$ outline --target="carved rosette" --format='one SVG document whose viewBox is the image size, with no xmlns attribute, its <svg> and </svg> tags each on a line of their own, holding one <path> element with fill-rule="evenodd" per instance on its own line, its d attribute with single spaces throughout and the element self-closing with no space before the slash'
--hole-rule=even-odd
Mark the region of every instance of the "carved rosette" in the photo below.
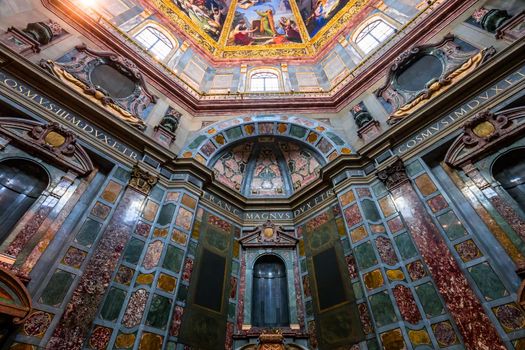
<svg viewBox="0 0 525 350">
<path fill-rule="evenodd" d="M 35 140 L 35 143 L 44 148 L 49 150 L 59 156 L 63 155 L 68 157 L 74 155 L 77 137 L 74 133 L 63 126 L 55 122 L 53 122 L 46 125 L 37 125 L 33 127 L 29 133 L 29 136 Z"/>
<path fill-rule="evenodd" d="M 153 187 L 158 181 L 158 175 L 154 175 L 136 165 L 133 169 L 131 174 L 131 178 L 129 182 L 129 186 L 146 195 L 148 195 Z"/>
<path fill-rule="evenodd" d="M 378 178 L 384 183 L 387 189 L 391 190 L 395 188 L 410 180 L 409 179 L 406 173 L 405 167 L 402 161 L 399 159 L 394 163 L 385 169 L 381 171 L 377 174 Z"/>
<path fill-rule="evenodd" d="M 465 123 L 463 128 L 464 134 L 462 140 L 465 145 L 469 148 L 478 147 L 482 147 L 500 137 L 511 124 L 508 118 L 502 114 L 496 115 L 488 111 L 483 111 L 472 118 Z"/>
</svg>

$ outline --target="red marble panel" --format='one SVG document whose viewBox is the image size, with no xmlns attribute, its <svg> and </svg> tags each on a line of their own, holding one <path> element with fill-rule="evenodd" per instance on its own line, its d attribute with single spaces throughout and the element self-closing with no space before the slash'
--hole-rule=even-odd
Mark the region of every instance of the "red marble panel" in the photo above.
<svg viewBox="0 0 525 350">
<path fill-rule="evenodd" d="M 505 348 L 494 327 L 491 323 L 480 302 L 469 285 L 466 279 L 448 248 L 439 230 L 434 224 L 413 187 L 408 181 L 391 190 L 395 203 L 401 214 L 416 245 L 424 259 L 432 275 L 440 293 L 443 297 L 451 314 L 454 318 L 463 337 L 464 342 L 468 350 L 504 350 Z"/>
<path fill-rule="evenodd" d="M 209 215 L 208 218 L 208 223 L 224 231 L 229 232 L 230 232 L 231 228 L 231 224 L 224 220 L 214 215 Z"/>
<path fill-rule="evenodd" d="M 428 200 L 427 202 L 429 206 L 434 213 L 442 210 L 448 207 L 448 204 L 445 198 L 441 195 L 438 195 Z"/>
<path fill-rule="evenodd" d="M 144 289 L 137 289 L 131 296 L 129 301 L 124 315 L 122 320 L 122 324 L 126 327 L 131 328 L 140 324 L 143 314 L 145 310 L 147 299 L 148 301 L 149 293 Z"/>
<path fill-rule="evenodd" d="M 9 255 L 16 258 L 22 249 L 30 240 L 37 232 L 39 228 L 50 213 L 54 206 L 58 203 L 58 199 L 53 197 L 49 197 L 42 204 L 23 228 L 18 234 L 14 240 L 5 251 L 5 254 Z M 26 216 L 31 214 L 30 213 L 26 213 Z"/>
<path fill-rule="evenodd" d="M 184 310 L 183 307 L 177 305 L 174 309 L 171 326 L 170 329 L 170 333 L 168 333 L 172 336 L 178 336 L 180 328 L 182 322 L 182 318 Z"/>
<path fill-rule="evenodd" d="M 357 191 L 357 193 L 360 198 L 367 197 L 372 197 L 370 190 L 367 188 L 358 188 Z"/>
<path fill-rule="evenodd" d="M 432 325 L 432 329 L 438 343 L 442 347 L 448 347 L 458 343 L 458 339 L 456 334 L 451 324 L 447 321 L 443 321 Z M 488 350 L 493 348 L 483 348 Z"/>
<path fill-rule="evenodd" d="M 392 233 L 396 233 L 402 230 L 404 227 L 403 223 L 400 217 L 398 216 L 396 216 L 396 217 L 388 221 L 387 223 Z"/>
<path fill-rule="evenodd" d="M 130 238 L 133 227 L 137 220 L 139 214 L 137 208 L 140 208 L 145 198 L 143 194 L 129 188 L 124 194 L 118 205 L 91 258 L 69 302 L 63 315 L 48 344 L 48 348 L 55 350 L 75 350 L 81 348 L 90 326 L 95 318 L 99 306 L 108 287 L 112 274 L 115 269 L 126 244 Z"/>
<path fill-rule="evenodd" d="M 396 254 L 391 241 L 387 238 L 383 237 L 380 237 L 375 240 L 376 242 L 376 246 L 378 250 L 380 256 L 383 262 L 389 265 L 395 265 L 398 261 Z"/>
<path fill-rule="evenodd" d="M 422 319 L 411 290 L 405 286 L 401 285 L 396 285 L 393 290 L 393 293 L 401 315 L 406 322 L 413 324 L 417 324 Z"/>
<path fill-rule="evenodd" d="M 149 244 L 143 263 L 143 267 L 148 270 L 153 268 L 157 266 L 161 256 L 164 245 L 161 241 L 157 240 Z"/>
<path fill-rule="evenodd" d="M 232 276 L 230 276 L 230 297 L 231 299 L 235 299 L 237 294 L 237 278 Z"/>
<path fill-rule="evenodd" d="M 301 328 L 304 328 L 305 324 L 305 317 L 304 312 L 303 301 L 302 296 L 300 292 L 301 289 L 300 284 L 301 279 L 300 276 L 299 267 L 299 263 L 296 261 L 294 264 L 294 284 L 296 292 L 296 301 L 298 318 L 298 322 Z"/>
<path fill-rule="evenodd" d="M 189 258 L 186 258 L 185 261 L 183 269 L 182 278 L 183 281 L 185 281 L 189 282 L 193 269 L 194 262 L 193 259 Z"/>
<path fill-rule="evenodd" d="M 36 310 L 36 311 L 31 314 L 28 319 L 24 322 L 22 331 L 25 335 L 39 338 L 43 337 L 50 325 L 52 320 L 53 315 L 46 312 Z"/>
<path fill-rule="evenodd" d="M 226 334 L 225 349 L 226 350 L 232 350 L 233 348 L 233 340 L 234 328 L 234 324 L 231 322 L 227 322 Z"/>
<path fill-rule="evenodd" d="M 90 338 L 89 341 L 89 345 L 91 349 L 101 350 L 105 350 L 107 347 L 112 333 L 112 329 L 110 328 L 100 326 L 96 326 L 92 333 Z"/>
<path fill-rule="evenodd" d="M 151 225 L 141 221 L 136 225 L 135 230 L 135 232 L 136 234 L 147 238 L 151 229 Z"/>
<path fill-rule="evenodd" d="M 344 210 L 344 215 L 348 225 L 348 227 L 351 227 L 357 224 L 362 221 L 362 218 L 357 204 L 354 204 Z"/>
<path fill-rule="evenodd" d="M 362 303 L 358 305 L 359 314 L 361 322 L 362 329 L 365 334 L 369 334 L 373 333 L 374 329 L 366 303 Z"/>
<path fill-rule="evenodd" d="M 346 256 L 345 258 L 349 274 L 352 280 L 358 277 L 357 271 L 357 267 L 356 262 L 354 256 Z"/>
<path fill-rule="evenodd" d="M 426 276 L 426 273 L 423 264 L 421 260 L 417 260 L 407 265 L 407 269 L 410 276 L 413 281 L 416 281 Z"/>
<path fill-rule="evenodd" d="M 308 221 L 306 225 L 306 229 L 308 232 L 312 232 L 322 225 L 326 223 L 330 218 L 327 212 L 325 212 L 321 214 Z"/>
<path fill-rule="evenodd" d="M 240 278 L 240 283 L 238 293 L 237 312 L 237 328 L 238 330 L 242 329 L 242 325 L 244 320 L 244 300 L 246 285 L 246 263 L 244 253 L 241 257 Z"/>
</svg>

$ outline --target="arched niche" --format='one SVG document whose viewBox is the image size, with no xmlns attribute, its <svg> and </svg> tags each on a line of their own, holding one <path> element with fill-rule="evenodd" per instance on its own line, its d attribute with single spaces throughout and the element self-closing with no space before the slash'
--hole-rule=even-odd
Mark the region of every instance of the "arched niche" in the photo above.
<svg viewBox="0 0 525 350">
<path fill-rule="evenodd" d="M 284 261 L 274 254 L 266 254 L 258 258 L 255 262 L 253 268 L 252 299 L 252 326 L 264 328 L 288 327 L 290 323 L 288 299 L 288 283 L 286 268 Z"/>
<path fill-rule="evenodd" d="M 296 292 L 296 281 L 299 277 L 295 275 L 294 268 L 295 250 L 298 240 L 294 237 L 292 232 L 281 227 L 276 226 L 269 221 L 264 224 L 251 231 L 247 231 L 240 242 L 242 249 L 242 253 L 246 262 L 245 283 L 246 289 L 244 295 L 244 304 L 243 325 L 247 325 L 251 328 L 260 329 L 254 323 L 252 303 L 254 302 L 254 291 L 257 262 L 273 261 L 277 261 L 281 263 L 280 268 L 285 270 L 280 270 L 281 275 L 286 274 L 286 293 L 288 309 L 288 324 L 284 324 L 276 326 L 262 326 L 262 328 L 274 328 L 299 329 L 297 309 Z M 256 277 L 261 277 L 260 274 Z"/>
<path fill-rule="evenodd" d="M 11 158 L 0 161 L 0 223 L 0 246 L 16 224 L 50 184 L 50 178 L 46 170 L 40 165 L 28 159 L 16 158 Z"/>
<path fill-rule="evenodd" d="M 277 136 L 268 136 L 266 137 L 248 137 L 233 143 L 214 156 L 208 166 L 214 172 L 215 180 L 229 188 L 240 193 L 246 197 L 283 197 L 291 195 L 318 179 L 321 174 L 321 169 L 327 163 L 319 151 L 310 145 L 298 142 L 293 139 Z"/>
</svg>

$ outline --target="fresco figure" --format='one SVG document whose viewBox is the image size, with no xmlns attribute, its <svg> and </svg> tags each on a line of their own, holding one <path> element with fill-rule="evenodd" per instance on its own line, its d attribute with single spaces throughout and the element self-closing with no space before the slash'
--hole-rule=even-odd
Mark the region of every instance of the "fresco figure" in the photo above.
<svg viewBox="0 0 525 350">
<path fill-rule="evenodd" d="M 301 39 L 299 31 L 297 25 L 294 21 L 289 18 L 283 17 L 282 16 L 279 22 L 280 27 L 283 29 L 287 40 L 300 43 Z"/>
<path fill-rule="evenodd" d="M 229 4 L 221 0 L 173 0 L 173 3 L 177 5 L 193 22 L 214 39 L 218 40 L 223 27 L 227 11 Z"/>
<path fill-rule="evenodd" d="M 256 31 L 258 29 L 257 28 L 250 30 L 246 27 L 246 25 L 245 21 L 241 21 L 240 23 L 236 25 L 232 32 L 230 36 L 233 41 L 234 45 L 249 45 L 253 43 L 252 33 Z"/>
<path fill-rule="evenodd" d="M 289 0 L 239 0 L 237 6 L 228 39 L 227 45 L 237 45 L 241 46 L 254 45 L 273 45 L 293 43 L 301 43 L 302 39 Z"/>
<path fill-rule="evenodd" d="M 311 37 L 314 37 L 323 27 L 327 25 L 330 20 L 348 3 L 348 0 L 308 0 L 300 3 L 300 10 L 307 29 Z"/>
<path fill-rule="evenodd" d="M 260 17 L 260 27 L 259 29 L 260 33 L 264 33 L 270 36 L 275 36 L 276 32 L 275 25 L 273 17 L 273 9 L 269 9 L 263 12 L 261 11 L 256 11 L 256 12 Z"/>
</svg>

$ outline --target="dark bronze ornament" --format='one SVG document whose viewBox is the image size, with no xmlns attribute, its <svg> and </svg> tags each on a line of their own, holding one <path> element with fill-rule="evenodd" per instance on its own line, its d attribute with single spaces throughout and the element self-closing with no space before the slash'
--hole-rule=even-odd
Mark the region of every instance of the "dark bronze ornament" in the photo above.
<svg viewBox="0 0 525 350">
<path fill-rule="evenodd" d="M 394 163 L 385 169 L 381 171 L 377 174 L 378 178 L 384 183 L 386 187 L 390 190 L 408 181 L 409 181 L 403 162 L 399 159 Z"/>
</svg>

